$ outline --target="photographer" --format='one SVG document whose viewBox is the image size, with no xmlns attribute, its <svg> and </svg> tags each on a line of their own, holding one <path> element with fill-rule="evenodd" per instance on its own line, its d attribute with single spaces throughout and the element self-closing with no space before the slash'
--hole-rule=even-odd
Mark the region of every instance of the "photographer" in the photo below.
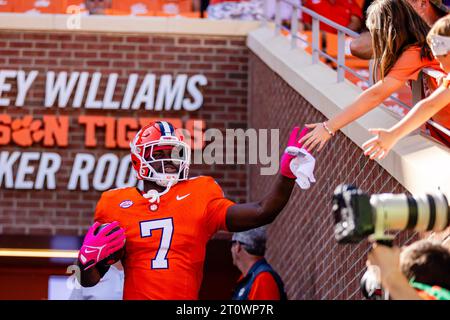
<svg viewBox="0 0 450 320">
<path fill-rule="evenodd" d="M 439 244 L 426 240 L 422 240 L 414 243 L 401 251 L 397 246 L 392 248 L 374 243 L 371 251 L 368 256 L 368 265 L 374 265 L 379 268 L 381 283 L 384 289 L 389 291 L 390 298 L 397 300 L 450 300 L 450 253 L 446 248 Z"/>
</svg>

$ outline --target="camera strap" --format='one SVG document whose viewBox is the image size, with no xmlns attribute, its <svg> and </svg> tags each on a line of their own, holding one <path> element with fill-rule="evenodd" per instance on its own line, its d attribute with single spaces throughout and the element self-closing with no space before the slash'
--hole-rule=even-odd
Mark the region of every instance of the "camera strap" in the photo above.
<svg viewBox="0 0 450 320">
<path fill-rule="evenodd" d="M 417 282 L 415 282 L 411 280 L 410 285 L 414 288 L 422 291 L 433 297 L 437 300 L 445 300 L 449 301 L 450 299 L 450 291 L 444 288 L 437 286 L 432 286 L 425 284 Z"/>
</svg>

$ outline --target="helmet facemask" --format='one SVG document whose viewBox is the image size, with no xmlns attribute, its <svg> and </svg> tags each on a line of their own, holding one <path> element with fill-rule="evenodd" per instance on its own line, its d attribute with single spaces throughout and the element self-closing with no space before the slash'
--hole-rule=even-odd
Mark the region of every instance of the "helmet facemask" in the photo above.
<svg viewBox="0 0 450 320">
<path fill-rule="evenodd" d="M 190 147 L 185 143 L 174 136 L 163 136 L 158 140 L 139 145 L 132 144 L 132 152 L 140 161 L 139 171 L 137 172 L 138 178 L 145 180 L 152 181 L 159 185 L 164 187 L 175 184 L 179 181 L 187 180 L 190 161 Z M 161 156 L 157 158 L 154 157 L 154 153 L 160 150 L 166 150 L 169 149 L 171 150 L 169 157 Z M 176 172 L 166 172 L 165 165 L 170 164 L 176 168 Z"/>
</svg>

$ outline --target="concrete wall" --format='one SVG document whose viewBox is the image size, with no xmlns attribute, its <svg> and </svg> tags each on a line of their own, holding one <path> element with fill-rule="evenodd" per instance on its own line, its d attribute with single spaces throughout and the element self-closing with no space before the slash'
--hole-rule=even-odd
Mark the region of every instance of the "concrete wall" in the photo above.
<svg viewBox="0 0 450 320">
<path fill-rule="evenodd" d="M 398 120 L 380 107 L 349 125 L 332 138 L 322 151 L 314 153 L 317 161 L 315 170 L 317 182 L 308 190 L 295 189 L 289 205 L 269 228 L 268 258 L 284 279 L 289 299 L 361 299 L 359 281 L 365 269 L 366 256 L 370 246 L 366 241 L 357 245 L 338 245 L 334 239 L 331 200 L 334 189 L 341 183 L 352 183 L 370 193 L 435 192 L 438 188 L 450 195 L 450 171 L 447 166 L 450 161 L 450 152 L 427 138 L 416 133 L 401 141 L 383 162 L 373 162 L 364 156 L 361 147 L 362 143 L 370 138 L 367 129 L 373 127 L 389 127 Z M 249 70 L 249 127 L 264 128 L 280 128 L 280 139 L 287 139 L 292 126 L 325 121 L 338 112 L 355 99 L 361 90 L 349 82 L 337 83 L 336 72 L 324 64 L 312 65 L 310 56 L 301 49 L 291 49 L 290 42 L 285 37 L 275 36 L 272 29 L 261 28 L 249 33 L 247 44 L 251 50 Z M 250 199 L 259 199 L 269 191 L 272 178 L 260 176 L 256 168 L 252 168 L 250 175 Z M 400 232 L 395 240 L 398 245 L 408 244 L 420 237 L 412 232 Z M 448 235 L 449 231 L 441 233 L 441 237 Z M 281 144 L 280 153 L 285 148 Z"/>
<path fill-rule="evenodd" d="M 362 298 L 359 292 L 359 281 L 364 271 L 366 254 L 368 247 L 367 242 L 360 245 L 338 245 L 335 240 L 333 230 L 333 217 L 331 213 L 331 199 L 334 189 L 341 183 L 351 183 L 369 192 L 406 192 L 405 188 L 379 165 L 365 157 L 359 148 L 342 133 L 338 133 L 328 145 L 316 156 L 317 164 L 315 169 L 317 182 L 308 191 L 296 187 L 289 204 L 269 229 L 268 259 L 280 273 L 285 282 L 289 299 L 337 299 Z M 262 128 L 281 128 L 280 137 L 287 137 L 292 127 L 299 124 L 326 120 L 323 115 L 256 56 L 251 53 L 250 60 L 250 119 L 251 127 Z M 273 178 L 269 176 L 261 176 L 256 168 L 252 168 L 250 175 L 251 186 L 250 191 L 250 199 L 260 199 L 270 190 Z M 397 240 L 400 244 L 415 239 L 414 234 L 402 234 Z"/>
</svg>

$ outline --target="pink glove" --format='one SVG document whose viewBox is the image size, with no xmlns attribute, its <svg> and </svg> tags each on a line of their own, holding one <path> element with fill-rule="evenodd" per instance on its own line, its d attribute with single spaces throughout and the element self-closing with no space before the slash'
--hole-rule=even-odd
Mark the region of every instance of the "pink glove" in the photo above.
<svg viewBox="0 0 450 320">
<path fill-rule="evenodd" d="M 292 172 L 290 168 L 290 163 L 293 158 L 295 158 L 295 156 L 290 154 L 285 151 L 281 159 L 281 166 L 280 164 L 281 169 L 280 171 L 282 175 L 289 178 L 295 179 L 297 178 Z M 287 145 L 287 147 L 292 147 L 290 146 L 301 148 L 302 146 L 303 145 L 298 142 L 303 136 L 305 136 L 308 131 L 308 128 L 303 128 L 303 129 L 300 134 L 299 138 L 297 138 L 298 133 L 300 129 L 299 127 L 295 127 L 292 131 L 289 138 Z"/>
<path fill-rule="evenodd" d="M 96 229 L 102 225 L 98 222 L 95 222 L 88 231 L 87 235 L 86 235 L 82 246 L 79 252 L 78 258 L 85 270 L 89 269 L 99 262 L 123 247 L 126 239 L 124 229 L 120 228 L 119 223 L 115 221 L 109 224 L 101 230 L 95 235 Z M 120 230 L 115 231 L 108 235 L 113 229 L 119 227 Z"/>
</svg>

